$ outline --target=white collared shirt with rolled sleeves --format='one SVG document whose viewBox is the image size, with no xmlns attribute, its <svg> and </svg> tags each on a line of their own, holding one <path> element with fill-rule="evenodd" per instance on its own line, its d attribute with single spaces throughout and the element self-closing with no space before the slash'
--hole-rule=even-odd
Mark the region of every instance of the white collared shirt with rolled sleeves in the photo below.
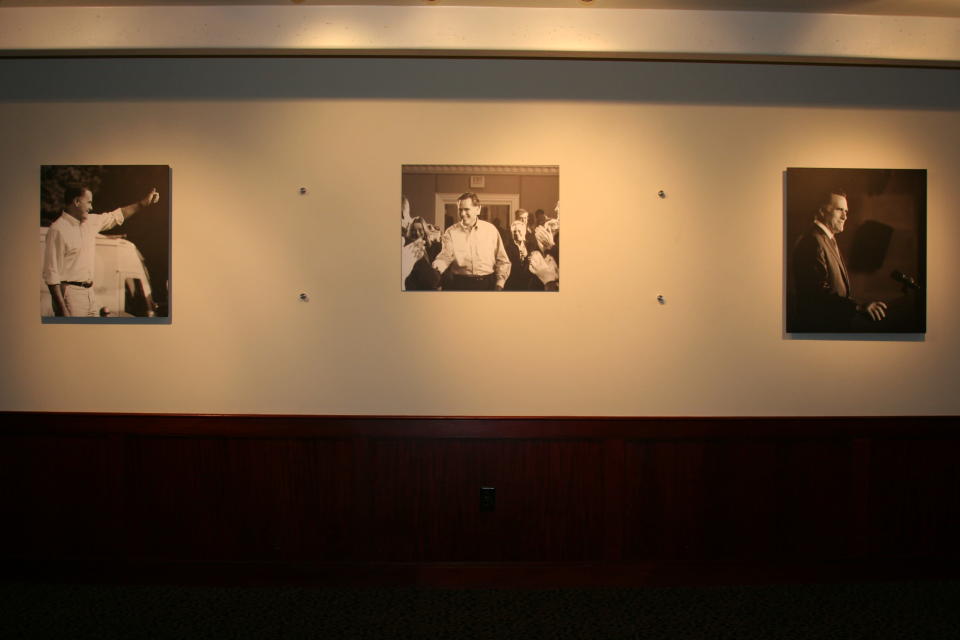
<svg viewBox="0 0 960 640">
<path fill-rule="evenodd" d="M 94 282 L 95 264 L 96 238 L 99 233 L 123 224 L 124 216 L 119 208 L 110 212 L 99 214 L 89 214 L 83 222 L 64 212 L 49 228 L 46 235 L 42 277 L 45 283 L 51 285 L 69 281 L 76 282 Z"/>
<path fill-rule="evenodd" d="M 478 220 L 473 228 L 466 228 L 460 222 L 445 229 L 442 238 L 442 249 L 433 263 L 434 268 L 442 273 L 449 267 L 455 275 L 482 276 L 496 273 L 497 285 L 502 287 L 508 278 L 511 270 L 511 264 L 504 248 L 501 235 L 495 226 L 482 220 Z"/>
</svg>

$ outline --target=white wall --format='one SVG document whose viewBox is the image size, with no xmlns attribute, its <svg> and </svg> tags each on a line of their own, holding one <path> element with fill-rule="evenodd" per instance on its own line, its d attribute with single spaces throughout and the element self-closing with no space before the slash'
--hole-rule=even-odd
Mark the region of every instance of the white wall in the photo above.
<svg viewBox="0 0 960 640">
<path fill-rule="evenodd" d="M 140 54 L 355 55 L 436 55 L 584 57 L 664 59 L 849 62 L 863 60 L 893 64 L 957 66 L 960 61 L 960 18 L 955 10 L 936 11 L 912 2 L 912 10 L 942 15 L 848 15 L 770 11 L 730 11 L 609 8 L 602 2 L 593 7 L 570 0 L 566 7 L 468 6 L 452 6 L 444 2 L 414 6 L 384 6 L 365 0 L 343 0 L 336 4 L 285 6 L 281 3 L 239 6 L 228 1 L 200 6 L 164 3 L 159 6 L 0 6 L 0 55 Z M 880 6 L 867 6 L 865 12 L 884 10 Z"/>
<path fill-rule="evenodd" d="M 0 315 L 0 410 L 334 414 L 523 415 L 773 415 L 958 414 L 960 258 L 953 246 L 960 233 L 960 74 L 959 70 L 552 60 L 336 59 L 0 59 L 0 184 L 6 219 L 0 286 L 7 313 Z M 783 170 L 789 166 L 928 168 L 928 331 L 923 338 L 795 340 L 783 333 Z M 173 180 L 173 323 L 167 326 L 42 326 L 38 316 L 38 167 L 42 164 L 171 164 Z M 396 209 L 403 163 L 560 164 L 563 208 L 563 285 L 560 294 L 402 294 L 397 284 Z M 515 321 L 529 316 L 544 319 L 536 329 Z"/>
</svg>

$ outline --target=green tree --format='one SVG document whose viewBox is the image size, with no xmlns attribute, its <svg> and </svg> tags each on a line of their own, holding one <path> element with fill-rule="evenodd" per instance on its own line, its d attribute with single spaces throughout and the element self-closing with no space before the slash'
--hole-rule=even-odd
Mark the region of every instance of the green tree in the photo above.
<svg viewBox="0 0 960 640">
<path fill-rule="evenodd" d="M 100 187 L 104 170 L 103 166 L 97 165 L 43 165 L 41 169 L 41 226 L 49 226 L 62 212 L 64 205 L 63 200 L 65 187 L 72 183 L 79 183 L 87 186 L 95 196 Z"/>
</svg>

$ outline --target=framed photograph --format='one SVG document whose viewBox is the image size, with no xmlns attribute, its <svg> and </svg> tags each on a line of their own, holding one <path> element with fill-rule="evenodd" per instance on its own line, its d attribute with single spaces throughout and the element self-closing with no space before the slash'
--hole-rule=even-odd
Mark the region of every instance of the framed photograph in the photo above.
<svg viewBox="0 0 960 640">
<path fill-rule="evenodd" d="M 791 333 L 924 333 L 926 328 L 926 170 L 874 169 L 787 168 L 785 179 L 786 332 Z"/>
<path fill-rule="evenodd" d="M 41 272 L 40 295 L 41 322 L 48 323 L 170 323 L 170 242 L 171 236 L 170 167 L 166 165 L 45 165 L 41 167 L 40 212 L 40 252 Z"/>
<path fill-rule="evenodd" d="M 560 291 L 560 267 L 559 167 L 554 165 L 402 165 L 401 197 L 401 291 Z"/>
</svg>

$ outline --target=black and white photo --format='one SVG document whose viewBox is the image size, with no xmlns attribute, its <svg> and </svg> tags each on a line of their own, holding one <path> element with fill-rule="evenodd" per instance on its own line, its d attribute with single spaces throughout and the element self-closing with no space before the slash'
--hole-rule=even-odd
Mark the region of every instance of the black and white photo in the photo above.
<svg viewBox="0 0 960 640">
<path fill-rule="evenodd" d="M 559 167 L 554 165 L 402 165 L 401 216 L 401 290 L 408 291 L 559 291 L 560 277 Z"/>
<path fill-rule="evenodd" d="M 925 333 L 926 288 L 926 170 L 875 169 L 789 168 L 786 172 L 785 188 L 786 216 L 786 332 L 794 333 Z"/>
<path fill-rule="evenodd" d="M 41 320 L 46 323 L 170 322 L 170 168 L 166 165 L 43 165 L 41 169 L 40 243 L 41 263 Z"/>
</svg>

